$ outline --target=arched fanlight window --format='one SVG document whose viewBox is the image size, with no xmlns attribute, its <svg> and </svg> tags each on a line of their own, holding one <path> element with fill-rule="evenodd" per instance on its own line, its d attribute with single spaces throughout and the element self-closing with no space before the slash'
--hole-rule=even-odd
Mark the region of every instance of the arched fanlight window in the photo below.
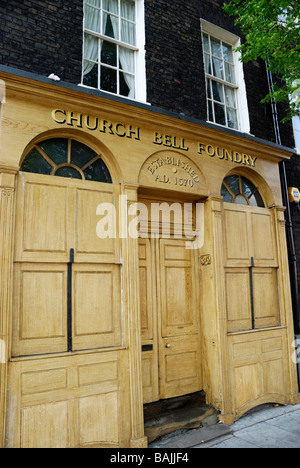
<svg viewBox="0 0 300 468">
<path fill-rule="evenodd" d="M 240 175 L 232 175 L 225 178 L 222 185 L 221 195 L 223 196 L 223 202 L 231 203 L 249 206 L 260 207 L 264 208 L 265 206 L 264 202 L 260 194 L 258 189 L 251 181 L 244 177 Z"/>
<path fill-rule="evenodd" d="M 53 138 L 37 143 L 26 156 L 21 166 L 20 171 L 47 175 L 100 182 L 105 183 L 112 183 L 112 179 L 109 171 L 101 155 L 96 152 L 84 144 L 70 138 Z"/>
</svg>

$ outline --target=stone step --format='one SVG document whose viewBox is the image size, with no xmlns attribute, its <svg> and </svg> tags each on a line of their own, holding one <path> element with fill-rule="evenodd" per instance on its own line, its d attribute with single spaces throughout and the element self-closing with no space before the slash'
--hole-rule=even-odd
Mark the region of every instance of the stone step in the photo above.
<svg viewBox="0 0 300 468">
<path fill-rule="evenodd" d="M 180 430 L 186 430 L 197 429 L 201 427 L 205 427 L 214 425 L 218 423 L 218 414 L 217 410 L 210 406 L 203 403 L 201 406 L 197 407 L 181 409 L 173 412 L 173 413 L 150 419 L 145 421 L 145 434 L 148 438 L 148 442 L 151 443 L 164 436 Z"/>
</svg>

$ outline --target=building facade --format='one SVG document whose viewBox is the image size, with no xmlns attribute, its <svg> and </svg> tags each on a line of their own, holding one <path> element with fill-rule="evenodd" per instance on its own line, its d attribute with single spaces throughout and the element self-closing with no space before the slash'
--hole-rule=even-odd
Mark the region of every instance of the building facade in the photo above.
<svg viewBox="0 0 300 468">
<path fill-rule="evenodd" d="M 281 145 L 277 143 L 272 110 L 260 100 L 269 92 L 265 63 L 241 64 L 235 48 L 243 38 L 232 20 L 223 13 L 221 0 L 192 0 L 182 3 L 163 0 L 133 0 L 17 1 L 0 2 L 1 27 L 0 76 L 1 83 L 0 186 L 0 391 L 0 445 L 6 447 L 147 447 L 142 405 L 204 390 L 207 402 L 219 410 L 222 421 L 231 423 L 254 406 L 269 402 L 285 404 L 300 402 L 294 346 L 297 316 L 291 292 L 289 252 L 280 165 L 286 165 L 290 185 L 299 186 L 299 170 L 292 125 L 280 125 Z M 297 255 L 298 209 L 291 206 Z M 285 109 L 277 108 L 279 121 Z"/>
</svg>

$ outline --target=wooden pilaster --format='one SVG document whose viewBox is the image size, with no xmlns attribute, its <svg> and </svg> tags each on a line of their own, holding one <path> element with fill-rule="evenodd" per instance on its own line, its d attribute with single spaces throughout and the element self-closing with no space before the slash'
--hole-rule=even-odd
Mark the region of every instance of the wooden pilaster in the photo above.
<svg viewBox="0 0 300 468">
<path fill-rule="evenodd" d="M 7 370 L 10 353 L 10 330 L 12 302 L 12 273 L 13 251 L 13 231 L 14 209 L 14 184 L 15 176 L 13 170 L 0 168 L 0 447 L 4 447 L 5 443 L 6 400 L 7 394 Z"/>
<path fill-rule="evenodd" d="M 281 299 L 281 316 L 282 324 L 287 328 L 287 337 L 286 362 L 288 369 L 291 404 L 296 404 L 300 402 L 300 395 L 298 391 L 297 372 L 296 366 L 292 359 L 292 356 L 294 349 L 292 345 L 295 339 L 294 330 L 292 309 L 292 305 L 289 268 L 286 235 L 286 223 L 284 215 L 286 208 L 276 206 L 272 208 L 275 221 L 279 266 L 280 264 L 278 281 Z"/>
<path fill-rule="evenodd" d="M 147 439 L 144 435 L 143 393 L 142 386 L 141 340 L 141 326 L 140 311 L 139 288 L 139 268 L 138 245 L 138 240 L 130 238 L 128 231 L 128 223 L 127 214 L 129 205 L 137 201 L 137 185 L 126 185 L 123 186 L 122 194 L 124 198 L 121 204 L 122 218 L 121 222 L 123 241 L 123 267 L 124 271 L 123 304 L 128 326 L 129 370 L 131 409 L 131 420 L 132 434 L 130 444 L 130 448 L 140 448 L 147 447 Z"/>
</svg>

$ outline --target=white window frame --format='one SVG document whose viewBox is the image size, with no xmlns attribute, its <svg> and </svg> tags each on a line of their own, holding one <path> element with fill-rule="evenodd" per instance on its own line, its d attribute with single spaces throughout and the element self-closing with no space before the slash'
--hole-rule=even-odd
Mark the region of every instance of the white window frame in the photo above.
<svg viewBox="0 0 300 468">
<path fill-rule="evenodd" d="M 243 64 L 240 59 L 242 55 L 238 52 L 233 51 L 236 85 L 233 85 L 222 80 L 219 80 L 215 77 L 206 74 L 206 77 L 212 80 L 218 81 L 226 86 L 230 86 L 236 89 L 237 110 L 238 128 L 232 130 L 237 130 L 244 133 L 250 133 L 250 123 L 247 99 L 245 81 L 244 77 Z M 205 20 L 201 19 L 201 28 L 202 34 L 206 34 L 214 38 L 218 39 L 231 46 L 235 49 L 237 47 L 241 44 L 240 38 L 232 33 L 217 26 Z M 207 98 L 207 116 L 208 122 L 213 123 L 209 120 L 208 101 L 208 95 Z M 224 128 L 230 128 L 221 124 L 215 123 L 215 125 L 219 125 Z M 204 59 L 204 52 L 203 54 L 203 61 Z"/>
<path fill-rule="evenodd" d="M 83 63 L 82 66 L 82 76 L 80 86 L 90 89 L 97 89 L 102 92 L 110 95 L 117 96 L 127 99 L 143 102 L 147 102 L 146 79 L 145 48 L 145 25 L 144 0 L 135 0 L 136 18 L 136 46 L 134 46 L 108 36 L 91 31 L 85 28 L 83 23 L 83 50 L 82 55 L 84 64 L 84 34 L 86 33 L 92 35 L 100 40 L 104 40 L 112 43 L 118 46 L 125 47 L 135 52 L 135 98 L 129 98 L 120 94 L 107 91 L 100 88 L 89 87 L 83 83 Z M 109 68 L 118 69 L 118 67 L 108 67 Z M 118 54 L 118 47 L 117 52 Z"/>
</svg>

